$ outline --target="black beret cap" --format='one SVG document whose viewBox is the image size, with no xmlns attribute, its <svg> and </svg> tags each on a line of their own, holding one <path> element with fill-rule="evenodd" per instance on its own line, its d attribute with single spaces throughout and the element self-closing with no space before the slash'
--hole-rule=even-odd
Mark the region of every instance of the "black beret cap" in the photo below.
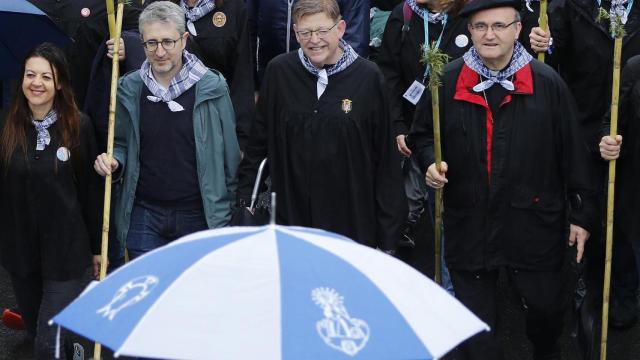
<svg viewBox="0 0 640 360">
<path fill-rule="evenodd" d="M 471 0 L 463 7 L 459 14 L 460 17 L 468 17 L 474 13 L 483 10 L 501 7 L 510 7 L 514 8 L 519 11 L 521 9 L 522 1 L 520 0 Z"/>
</svg>

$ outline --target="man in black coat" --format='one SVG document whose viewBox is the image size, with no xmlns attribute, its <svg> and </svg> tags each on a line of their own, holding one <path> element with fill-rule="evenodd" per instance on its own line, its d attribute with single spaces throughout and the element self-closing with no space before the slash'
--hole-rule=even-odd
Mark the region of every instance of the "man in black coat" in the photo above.
<svg viewBox="0 0 640 360">
<path fill-rule="evenodd" d="M 433 238 L 423 233 L 432 229 L 428 226 L 424 227 L 418 226 L 421 217 L 431 220 L 424 208 L 427 201 L 427 190 L 423 177 L 406 141 L 414 116 L 415 108 L 420 96 L 411 98 L 402 96 L 411 88 L 416 87 L 424 89 L 428 81 L 427 67 L 420 62 L 423 55 L 422 45 L 436 43 L 441 51 L 455 59 L 463 55 L 470 46 L 469 33 L 465 19 L 458 17 L 457 13 L 462 5 L 462 1 L 455 1 L 447 7 L 438 1 L 426 0 L 407 0 L 393 9 L 386 24 L 377 62 L 385 77 L 391 109 L 391 119 L 398 150 L 404 157 L 402 162 L 405 190 L 409 207 L 409 214 L 403 229 L 403 239 L 399 244 L 405 248 L 397 253 L 400 258 L 426 274 L 431 272 L 433 265 L 432 257 L 424 248 L 431 249 L 430 244 Z M 447 287 L 448 277 L 445 273 L 443 286 Z"/>
<path fill-rule="evenodd" d="M 273 191 L 278 194 L 276 219 L 279 224 L 315 227 L 345 235 L 362 244 L 391 252 L 395 249 L 401 226 L 406 214 L 406 202 L 403 196 L 399 161 L 392 135 L 382 74 L 375 64 L 359 56 L 343 38 L 347 25 L 341 16 L 337 0 L 298 0 L 293 8 L 294 30 L 301 47 L 298 51 L 279 55 L 271 61 L 266 71 L 257 106 L 257 112 L 245 154 L 238 170 L 238 202 L 240 206 L 248 206 L 259 163 L 267 156 Z"/>
<path fill-rule="evenodd" d="M 297 0 L 247 0 L 249 13 L 248 18 L 252 50 L 257 71 L 256 82 L 256 90 L 260 88 L 261 82 L 266 70 L 267 64 L 278 55 L 297 49 L 301 46 L 296 42 L 295 33 L 292 29 L 293 23 L 292 10 Z M 349 24 L 344 38 L 354 49 L 360 55 L 364 57 L 368 55 L 369 40 L 370 0 L 337 0 L 343 20 Z"/>
<path fill-rule="evenodd" d="M 561 270 L 567 243 L 577 248 L 577 262 L 581 260 L 593 218 L 593 189 L 588 181 L 588 158 L 574 134 L 577 130 L 576 110 L 566 84 L 552 69 L 531 57 L 517 39 L 522 28 L 518 11 L 521 2 L 512 0 L 474 0 L 461 11 L 460 16 L 468 16 L 473 47 L 461 58 L 447 65 L 443 74 L 440 104 L 443 164 L 439 174 L 434 163 L 431 99 L 426 95 L 418 106 L 411 137 L 428 185 L 435 188 L 444 188 L 445 253 L 457 297 L 493 329 L 492 333 L 478 335 L 462 346 L 462 359 L 504 359 L 495 339 L 496 313 L 496 286 L 499 268 L 505 268 L 512 286 L 521 299 L 526 310 L 526 332 L 534 347 L 534 359 L 561 359 L 557 342 L 562 331 L 563 299 Z M 567 199 L 572 199 L 569 213 L 570 231 L 567 241 Z"/>
<path fill-rule="evenodd" d="M 580 126 L 580 133 L 586 149 L 592 153 L 592 178 L 599 191 L 599 208 L 600 218 L 604 219 L 604 195 L 606 170 L 603 163 L 599 158 L 597 146 L 600 139 L 600 126 L 603 118 L 610 107 L 613 61 L 614 40 L 609 30 L 609 21 L 596 22 L 599 9 L 611 12 L 612 3 L 616 4 L 613 10 L 623 15 L 626 34 L 623 40 L 622 55 L 622 64 L 626 63 L 629 58 L 640 53 L 640 7 L 632 1 L 588 0 L 554 0 L 549 6 L 549 20 L 550 34 L 553 38 L 552 53 L 548 57 L 549 63 L 557 67 L 570 88 L 578 106 L 577 118 Z M 614 245 L 614 252 L 612 280 L 612 294 L 609 325 L 620 328 L 631 327 L 637 320 L 638 308 L 636 294 L 638 287 L 638 279 L 631 275 L 635 274 L 635 266 L 630 244 L 626 241 L 616 241 Z M 602 222 L 597 222 L 593 232 L 593 237 L 587 251 L 588 259 L 585 277 L 590 292 L 599 300 L 601 292 L 604 252 L 604 232 Z M 584 322 L 598 322 L 600 317 L 600 307 L 597 303 L 591 311 L 592 315 L 583 319 Z M 550 36 L 537 28 L 533 28 L 531 36 L 532 40 L 541 39 L 541 35 Z M 594 334 L 584 334 L 593 338 L 592 342 L 598 343 L 599 334 L 597 330 Z M 535 51 L 546 50 L 548 43 L 543 43 L 541 48 L 532 47 Z M 587 352 L 597 353 L 597 350 L 588 345 Z"/>
<path fill-rule="evenodd" d="M 638 138 L 640 131 L 640 55 L 630 58 L 622 72 L 622 79 L 620 99 L 619 120 L 618 126 L 619 134 L 614 140 L 608 135 L 603 136 L 599 145 L 601 157 L 606 160 L 618 159 L 616 166 L 616 188 L 614 232 L 614 243 L 620 241 L 632 245 L 636 261 L 636 265 L 640 264 L 640 224 L 637 217 L 640 212 L 640 169 L 638 165 L 640 161 L 640 142 Z M 607 116 L 604 121 L 603 132 L 609 135 L 610 122 Z M 624 146 L 621 150 L 623 136 L 624 140 Z"/>
</svg>

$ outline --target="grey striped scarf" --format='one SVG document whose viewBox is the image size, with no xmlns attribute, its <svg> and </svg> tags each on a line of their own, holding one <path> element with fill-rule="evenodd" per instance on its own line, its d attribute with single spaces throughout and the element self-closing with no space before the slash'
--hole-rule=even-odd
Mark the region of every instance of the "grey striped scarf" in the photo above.
<svg viewBox="0 0 640 360">
<path fill-rule="evenodd" d="M 183 65 L 181 69 L 171 81 L 169 88 L 165 89 L 157 83 L 152 74 L 152 69 L 148 60 L 145 60 L 140 69 L 139 73 L 143 81 L 153 96 L 146 96 L 150 101 L 157 102 L 163 101 L 167 104 L 172 112 L 183 111 L 184 109 L 181 105 L 174 101 L 178 97 L 197 83 L 204 75 L 208 69 L 196 56 L 185 50 L 183 52 Z"/>
<path fill-rule="evenodd" d="M 339 46 L 343 49 L 343 54 L 336 64 L 320 69 L 314 66 L 306 56 L 301 48 L 298 49 L 298 54 L 301 62 L 307 70 L 318 78 L 317 83 L 317 96 L 319 99 L 328 84 L 328 77 L 344 70 L 352 64 L 359 56 L 355 50 L 345 41 L 341 39 Z"/>
<path fill-rule="evenodd" d="M 186 4 L 185 0 L 181 0 L 180 3 L 181 8 L 184 10 L 187 21 L 187 27 L 189 31 L 193 36 L 198 36 L 197 32 L 195 28 L 194 22 L 198 20 L 215 9 L 215 3 L 211 0 L 199 0 L 193 8 L 189 8 Z"/>
</svg>

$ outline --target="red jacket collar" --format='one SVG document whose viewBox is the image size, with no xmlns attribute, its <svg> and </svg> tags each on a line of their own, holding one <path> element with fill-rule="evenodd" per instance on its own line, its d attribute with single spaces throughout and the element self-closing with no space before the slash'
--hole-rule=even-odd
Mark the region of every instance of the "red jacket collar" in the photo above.
<svg viewBox="0 0 640 360">
<path fill-rule="evenodd" d="M 483 97 L 479 94 L 473 91 L 472 88 L 480 82 L 480 75 L 474 71 L 465 64 L 463 64 L 462 68 L 457 80 L 454 99 L 459 100 L 463 100 L 485 106 L 486 104 Z M 533 94 L 533 79 L 530 62 L 514 74 L 514 93 L 519 94 L 529 95 Z"/>
</svg>

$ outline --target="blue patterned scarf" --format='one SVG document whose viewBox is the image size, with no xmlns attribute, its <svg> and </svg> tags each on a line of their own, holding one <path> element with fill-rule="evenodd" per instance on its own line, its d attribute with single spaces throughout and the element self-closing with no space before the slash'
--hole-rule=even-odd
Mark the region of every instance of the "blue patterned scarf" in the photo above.
<svg viewBox="0 0 640 360">
<path fill-rule="evenodd" d="M 611 19 L 618 17 L 621 20 L 622 24 L 626 24 L 628 19 L 629 14 L 633 5 L 634 0 L 611 0 L 611 6 L 609 11 L 609 15 Z M 599 8 L 602 7 L 601 0 L 597 0 Z"/>
<path fill-rule="evenodd" d="M 37 137 L 36 150 L 44 150 L 46 146 L 50 144 L 51 138 L 48 128 L 57 121 L 57 115 L 56 111 L 52 109 L 47 113 L 42 121 L 38 121 L 32 118 L 32 122 L 37 132 Z"/>
<path fill-rule="evenodd" d="M 198 20 L 215 9 L 215 3 L 210 0 L 199 0 L 193 8 L 189 8 L 184 0 L 180 0 L 180 7 L 184 10 L 187 21 L 187 27 L 189 31 L 193 36 L 198 36 L 197 32 L 195 28 L 194 22 Z"/>
<path fill-rule="evenodd" d="M 415 0 L 405 0 L 408 6 L 418 15 L 424 20 L 426 16 L 429 23 L 439 23 L 443 22 L 446 14 L 445 12 L 437 13 L 433 13 L 429 11 L 426 7 L 422 7 L 417 4 Z"/>
<path fill-rule="evenodd" d="M 320 69 L 314 66 L 306 56 L 301 48 L 298 49 L 299 58 L 302 64 L 307 70 L 318 78 L 317 83 L 317 96 L 319 99 L 328 84 L 328 77 L 344 70 L 352 64 L 359 56 L 355 50 L 341 38 L 339 46 L 344 50 L 342 55 L 336 64 Z"/>
<path fill-rule="evenodd" d="M 518 71 L 528 64 L 533 58 L 524 48 L 519 42 L 516 41 L 511 62 L 507 68 L 499 71 L 493 71 L 486 67 L 479 56 L 475 47 L 471 47 L 462 57 L 466 65 L 482 77 L 487 79 L 474 86 L 473 90 L 477 92 L 481 92 L 498 83 L 506 89 L 510 91 L 514 91 L 514 85 L 509 79 Z"/>
</svg>

